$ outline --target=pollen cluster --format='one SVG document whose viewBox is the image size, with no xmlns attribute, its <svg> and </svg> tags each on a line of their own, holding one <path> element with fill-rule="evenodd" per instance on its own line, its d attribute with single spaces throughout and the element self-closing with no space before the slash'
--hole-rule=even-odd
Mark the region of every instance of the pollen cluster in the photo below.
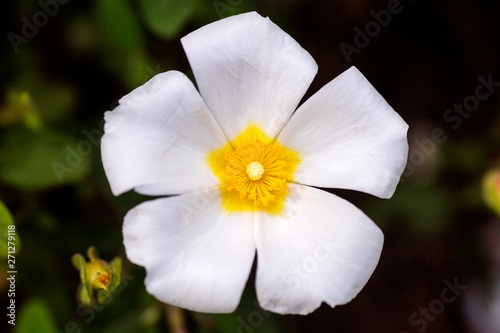
<svg viewBox="0 0 500 333">
<path fill-rule="evenodd" d="M 228 145 L 210 154 L 209 163 L 214 173 L 221 181 L 221 194 L 223 207 L 228 211 L 263 210 L 276 213 L 282 210 L 284 199 L 287 193 L 287 183 L 290 179 L 299 161 L 298 155 L 291 150 L 270 139 L 257 126 L 250 126 Z"/>
</svg>

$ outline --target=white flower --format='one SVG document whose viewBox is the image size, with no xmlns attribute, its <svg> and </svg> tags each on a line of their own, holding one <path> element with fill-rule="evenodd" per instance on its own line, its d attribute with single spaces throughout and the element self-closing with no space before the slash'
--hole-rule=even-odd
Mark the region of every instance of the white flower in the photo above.
<svg viewBox="0 0 500 333">
<path fill-rule="evenodd" d="M 323 301 L 333 307 L 351 301 L 367 282 L 378 262 L 383 242 L 383 235 L 379 228 L 355 206 L 336 196 L 307 185 L 362 191 L 383 198 L 391 198 L 406 163 L 408 149 L 406 135 L 408 126 L 356 68 L 352 67 L 326 85 L 294 111 L 317 72 L 316 62 L 298 43 L 268 19 L 252 12 L 214 22 L 189 34 L 181 40 L 199 87 L 199 93 L 185 75 L 175 70 L 160 74 L 121 99 L 118 107 L 105 115 L 105 134 L 102 140 L 102 161 L 113 192 L 116 196 L 133 189 L 139 193 L 154 196 L 179 195 L 145 202 L 130 210 L 125 217 L 123 231 L 127 257 L 134 263 L 145 267 L 147 274 L 145 282 L 147 291 L 163 302 L 200 312 L 232 312 L 237 307 L 257 252 L 256 291 L 259 303 L 264 309 L 283 314 L 307 314 L 319 307 Z"/>
</svg>

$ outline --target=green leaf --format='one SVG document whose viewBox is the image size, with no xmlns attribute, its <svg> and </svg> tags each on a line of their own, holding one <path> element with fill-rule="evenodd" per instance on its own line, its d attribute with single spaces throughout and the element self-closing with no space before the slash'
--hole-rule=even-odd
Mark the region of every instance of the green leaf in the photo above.
<svg viewBox="0 0 500 333">
<path fill-rule="evenodd" d="M 74 183 L 83 179 L 89 171 L 91 165 L 88 156 L 96 147 L 87 141 L 79 142 L 65 134 L 50 130 L 41 130 L 35 131 L 20 127 L 8 129 L 0 145 L 0 177 L 6 183 L 19 189 L 30 190 L 41 189 L 67 183 Z"/>
<path fill-rule="evenodd" d="M 227 18 L 227 17 L 247 12 L 254 10 L 255 6 L 251 1 L 245 0 L 247 1 L 239 0 L 214 0 L 210 2 L 212 7 L 210 8 L 211 12 L 215 13 L 217 19 Z"/>
<path fill-rule="evenodd" d="M 195 1 L 191 0 L 139 0 L 139 5 L 143 20 L 151 31 L 160 37 L 165 38 L 171 38 L 177 35 L 191 18 L 194 13 Z"/>
<path fill-rule="evenodd" d="M 125 0 L 100 0 L 95 2 L 95 16 L 97 20 L 100 31 L 106 47 L 117 50 L 119 52 L 132 52 L 142 48 L 144 43 L 141 28 L 129 1 Z"/>
<path fill-rule="evenodd" d="M 21 309 L 19 315 L 18 320 L 15 326 L 15 333 L 30 333 L 34 332 L 41 333 L 53 333 L 57 331 L 53 317 L 49 307 L 41 300 L 34 299 L 25 303 Z"/>
<path fill-rule="evenodd" d="M 148 68 L 151 68 L 151 63 L 144 51 L 129 52 L 127 56 L 122 59 L 123 63 L 123 68 L 119 73 L 122 77 L 124 82 L 130 89 L 134 89 L 138 86 L 143 84 L 152 77 L 148 75 Z"/>
<path fill-rule="evenodd" d="M 132 89 L 145 82 L 146 71 L 151 65 L 149 58 L 146 52 L 143 31 L 134 11 L 129 1 L 117 0 L 100 0 L 96 2 L 95 13 L 100 33 L 100 37 L 102 57 L 106 68 L 114 75 L 118 77 L 131 89 Z"/>
<path fill-rule="evenodd" d="M 18 235 L 15 231 L 14 220 L 8 209 L 2 201 L 0 201 L 0 257 L 7 257 L 8 253 L 8 242 L 15 243 L 15 254 L 19 253 L 20 240 Z M 14 233 L 9 233 L 9 226 L 13 226 Z M 9 241 L 9 235 L 12 238 Z"/>
<path fill-rule="evenodd" d="M 0 203 L 0 225 L 2 228 L 2 230 L 7 229 L 8 224 L 9 225 L 13 225 L 14 224 L 14 220 L 10 212 L 3 202 L 1 200 Z"/>
</svg>

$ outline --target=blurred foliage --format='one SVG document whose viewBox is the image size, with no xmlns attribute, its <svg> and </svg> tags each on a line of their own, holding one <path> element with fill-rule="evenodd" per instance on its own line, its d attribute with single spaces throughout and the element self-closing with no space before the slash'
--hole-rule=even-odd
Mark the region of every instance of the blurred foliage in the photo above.
<svg viewBox="0 0 500 333">
<path fill-rule="evenodd" d="M 500 169 L 496 169 L 494 170 L 490 170 L 483 178 L 482 185 L 482 189 L 483 197 L 487 205 L 500 217 Z"/>
<path fill-rule="evenodd" d="M 0 112 L 0 127 L 6 127 L 18 123 L 23 123 L 26 127 L 35 129 L 41 126 L 40 119 L 33 107 L 30 95 L 26 92 L 20 92 L 12 90 L 7 92 L 6 100 L 5 104 Z"/>
<path fill-rule="evenodd" d="M 145 50 L 144 32 L 141 28 L 138 18 L 133 9 L 130 2 L 117 0 L 104 0 L 95 2 L 95 6 L 94 10 L 97 30 L 101 32 L 98 37 L 103 59 L 107 68 L 118 75 L 132 88 L 136 87 L 141 81 L 144 69 L 149 63 Z"/>
<path fill-rule="evenodd" d="M 8 242 L 15 243 L 15 254 L 19 253 L 20 247 L 20 239 L 18 233 L 13 228 L 8 226 L 14 226 L 14 220 L 11 214 L 8 209 L 2 201 L 0 201 L 0 258 L 7 258 L 8 254 Z M 3 270 L 5 267 L 0 266 Z"/>
<path fill-rule="evenodd" d="M 22 189 L 29 190 L 40 189 L 59 185 L 63 183 L 69 183 L 81 181 L 88 173 L 90 169 L 90 162 L 88 157 L 93 147 L 80 149 L 79 142 L 67 134 L 54 130 L 43 129 L 33 130 L 22 127 L 14 127 L 4 132 L 3 139 L 0 143 L 0 155 L 4 158 L 0 159 L 0 178 L 7 184 Z"/>
<path fill-rule="evenodd" d="M 19 315 L 18 321 L 14 331 L 16 333 L 30 333 L 34 332 L 41 333 L 53 333 L 57 332 L 55 321 L 50 309 L 44 301 L 35 299 L 26 302 Z"/>
<path fill-rule="evenodd" d="M 162 38 L 171 38 L 177 35 L 192 17 L 196 7 L 197 0 L 173 0 L 169 1 L 157 0 L 140 0 L 139 5 L 142 17 L 145 23 L 151 32 Z"/>
<path fill-rule="evenodd" d="M 16 301 L 17 323 L 13 332 L 174 332 L 164 321 L 180 323 L 192 332 L 376 332 L 398 332 L 408 328 L 408 316 L 439 294 L 443 278 L 484 273 L 478 230 L 498 215 L 497 181 L 486 171 L 495 168 L 500 154 L 500 116 L 496 91 L 454 130 L 443 119 L 443 112 L 476 91 L 478 74 L 499 80 L 499 4 L 493 0 L 453 2 L 416 1 L 403 3 L 404 10 L 347 63 L 338 44 L 353 41 L 356 26 L 363 29 L 373 13 L 387 8 L 387 1 L 377 0 L 315 2 L 300 0 L 127 0 L 56 1 L 21 0 L 4 3 L 1 24 L 21 38 L 19 45 L 5 39 L 0 55 L 3 64 L 0 79 L 0 298 L 7 300 L 6 265 L 6 226 L 16 224 Z M 102 168 L 98 142 L 103 132 L 103 113 L 115 107 L 119 98 L 160 72 L 172 69 L 192 73 L 178 39 L 211 21 L 253 10 L 271 18 L 310 52 L 320 66 L 307 97 L 350 66 L 355 64 L 410 125 L 410 149 L 419 150 L 414 140 L 429 138 L 432 127 L 441 128 L 448 138 L 427 155 L 400 184 L 392 199 L 386 201 L 347 191 L 340 193 L 364 211 L 383 229 L 387 242 L 378 268 L 357 300 L 333 310 L 322 308 L 309 317 L 278 316 L 267 313 L 257 305 L 252 274 L 237 310 L 233 314 L 218 315 L 194 313 L 165 307 L 144 291 L 144 270 L 125 260 L 101 261 L 92 249 L 88 261 L 80 254 L 93 243 L 105 258 L 126 258 L 122 243 L 121 226 L 124 213 L 145 198 L 131 192 L 113 198 Z M 457 333 L 464 330 L 458 301 L 432 324 L 432 331 Z M 109 288 L 94 293 L 92 273 L 110 270 Z M 47 23 L 33 25 L 34 14 L 46 12 Z M 75 292 L 82 282 L 79 294 L 87 304 L 79 304 Z M 12 329 L 3 319 L 0 330 Z"/>
</svg>

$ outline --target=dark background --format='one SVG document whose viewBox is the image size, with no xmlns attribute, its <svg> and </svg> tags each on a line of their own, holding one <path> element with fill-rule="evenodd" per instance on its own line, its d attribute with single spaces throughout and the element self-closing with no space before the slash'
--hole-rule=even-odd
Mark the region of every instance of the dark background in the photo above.
<svg viewBox="0 0 500 333">
<path fill-rule="evenodd" d="M 193 77 L 179 41 L 182 36 L 219 18 L 253 10 L 267 16 L 310 52 L 320 69 L 305 98 L 351 66 L 357 66 L 409 125 L 410 158 L 408 167 L 393 198 L 387 201 L 351 191 L 331 191 L 355 203 L 383 229 L 386 239 L 380 263 L 363 291 L 349 304 L 332 309 L 325 305 L 309 316 L 283 316 L 263 314 L 255 305 L 252 274 L 238 311 L 227 315 L 184 314 L 189 332 L 489 332 L 500 332 L 500 310 L 490 310 L 500 298 L 500 257 L 500 220 L 481 198 L 481 183 L 486 171 L 499 166 L 500 149 L 499 86 L 470 112 L 454 113 L 453 109 L 473 97 L 482 79 L 500 82 L 500 1 L 408 1 L 349 1 L 261 0 L 191 1 L 120 0 L 67 1 L 28 38 L 23 17 L 30 21 L 43 9 L 38 1 L 20 0 L 4 2 L 0 22 L 4 35 L 0 51 L 0 197 L 14 217 L 18 234 L 16 295 L 17 313 L 16 332 L 78 332 L 168 332 L 167 317 L 177 313 L 161 305 L 145 292 L 143 285 L 144 270 L 127 262 L 122 245 L 121 224 L 125 212 L 144 199 L 130 192 L 116 199 L 111 193 L 100 162 L 99 142 L 104 111 L 114 108 L 118 99 L 159 72 L 176 69 Z M 134 277 L 109 304 L 89 310 L 79 308 L 75 297 L 80 275 L 72 266 L 70 257 L 94 244 L 106 261 L 118 255 L 124 258 L 123 274 Z M 398 11 L 387 17 L 387 23 L 363 38 L 359 36 L 390 5 Z M 6 258 L 0 258 L 0 299 L 7 305 Z M 454 282 L 464 286 L 448 304 L 442 301 L 443 289 Z M 12 33 L 27 41 L 12 47 Z M 357 50 L 347 58 L 342 50 L 347 44 Z M 69 168 L 54 172 L 54 161 Z M 11 329 L 4 314 L 0 327 Z M 440 132 L 438 140 L 431 133 Z"/>
</svg>

